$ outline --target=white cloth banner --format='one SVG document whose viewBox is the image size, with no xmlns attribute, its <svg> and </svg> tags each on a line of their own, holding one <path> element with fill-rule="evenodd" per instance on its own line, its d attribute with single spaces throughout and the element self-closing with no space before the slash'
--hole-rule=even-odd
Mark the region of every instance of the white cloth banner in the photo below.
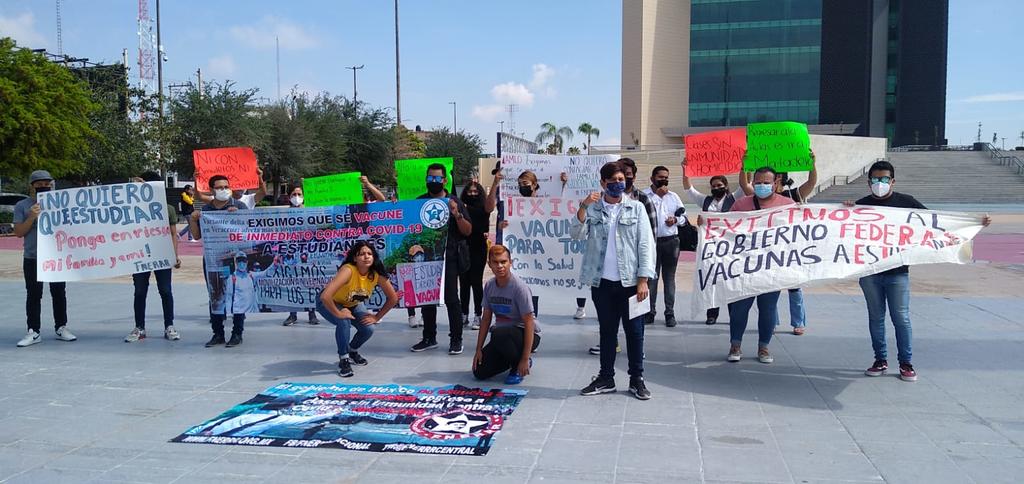
<svg viewBox="0 0 1024 484">
<path fill-rule="evenodd" d="M 74 281 L 112 277 L 170 268 L 176 263 L 172 241 L 173 228 L 169 225 L 165 189 L 162 182 L 101 185 L 52 191 L 38 194 L 37 199 L 41 209 L 37 224 L 37 273 L 39 281 L 50 282 Z"/>
<path fill-rule="evenodd" d="M 971 240 L 981 229 L 982 217 L 973 214 L 859 205 L 854 207 L 830 204 L 806 204 L 780 207 L 751 212 L 701 213 L 705 223 L 699 227 L 699 241 L 694 279 L 693 317 L 698 317 L 704 310 L 763 293 L 798 287 L 816 281 L 862 277 L 906 265 L 937 263 L 967 263 L 973 258 Z"/>
<path fill-rule="evenodd" d="M 604 164 L 618 160 L 617 155 L 548 155 L 513 153 L 502 155 L 501 165 L 504 178 L 501 185 L 502 196 L 518 195 L 518 176 L 529 169 L 538 177 L 539 190 L 535 196 L 546 197 L 561 197 L 579 201 L 592 193 L 601 191 L 599 170 Z M 561 180 L 561 173 L 567 173 L 567 182 L 563 184 Z"/>
<path fill-rule="evenodd" d="M 575 309 L 575 298 L 586 298 L 590 293 L 578 283 L 586 241 L 572 239 L 570 234 L 571 220 L 578 208 L 578 200 L 557 198 L 535 198 L 511 197 L 504 200 L 504 218 L 510 224 L 503 231 L 503 243 L 511 252 L 513 272 L 524 282 L 536 291 L 542 287 L 545 294 L 557 294 L 556 299 L 567 308 Z"/>
</svg>

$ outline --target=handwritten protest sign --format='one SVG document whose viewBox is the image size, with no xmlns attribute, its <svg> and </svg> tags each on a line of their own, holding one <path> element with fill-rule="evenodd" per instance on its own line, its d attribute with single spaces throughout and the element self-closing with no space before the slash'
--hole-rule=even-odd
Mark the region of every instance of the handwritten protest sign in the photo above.
<svg viewBox="0 0 1024 484">
<path fill-rule="evenodd" d="M 571 220 L 578 208 L 578 200 L 553 197 L 540 198 L 510 197 L 505 200 L 505 219 L 510 223 L 503 231 L 503 243 L 511 252 L 513 272 L 525 283 L 536 288 L 542 288 L 546 294 L 555 293 L 559 299 L 572 300 L 578 297 L 587 297 L 590 291 L 585 291 L 579 281 L 580 270 L 586 241 L 572 239 L 570 234 Z M 574 310 L 576 305 L 565 305 L 566 311 Z"/>
<path fill-rule="evenodd" d="M 159 182 L 104 185 L 60 190 L 36 194 L 41 210 L 37 223 L 37 268 L 38 280 L 46 282 L 74 281 L 112 277 L 169 268 L 176 262 L 171 238 L 174 228 L 169 225 L 164 184 Z"/>
<path fill-rule="evenodd" d="M 395 166 L 397 181 L 398 200 L 411 200 L 427 193 L 426 186 L 426 175 L 428 166 L 438 162 L 446 167 L 447 179 L 445 189 L 451 194 L 453 187 L 453 157 L 440 158 L 408 159 L 395 161 Z"/>
<path fill-rule="evenodd" d="M 316 207 L 338 205 L 361 204 L 364 200 L 362 185 L 360 181 L 361 173 L 356 172 L 338 174 L 318 177 L 304 178 L 302 183 L 304 203 L 305 207 Z"/>
<path fill-rule="evenodd" d="M 208 288 L 214 313 L 289 311 L 314 308 L 321 291 L 333 277 L 353 244 L 360 240 L 368 241 L 378 253 L 396 291 L 403 291 L 409 277 L 415 292 L 415 304 L 437 304 L 440 300 L 441 273 L 428 268 L 443 265 L 450 211 L 443 200 L 428 199 L 391 203 L 305 208 L 273 207 L 251 210 L 203 212 L 201 221 Z M 384 294 L 378 288 L 364 303 L 370 310 L 383 306 Z M 412 274 L 398 272 L 403 263 L 415 266 Z M 401 292 L 400 305 L 407 299 Z"/>
<path fill-rule="evenodd" d="M 743 164 L 746 171 L 754 171 L 762 167 L 769 166 L 781 172 L 789 172 L 810 171 L 813 167 L 813 161 L 810 156 L 810 142 L 806 124 L 791 122 L 768 122 L 766 123 L 752 123 L 747 126 L 747 149 Z"/>
<path fill-rule="evenodd" d="M 810 282 L 866 276 L 905 265 L 951 262 L 964 263 L 971 260 L 971 240 L 981 229 L 981 217 L 969 214 L 871 206 L 848 207 L 828 204 L 789 205 L 755 212 L 701 213 L 706 222 L 700 228 L 694 284 L 693 312 L 695 316 L 707 309 L 755 295 L 803 285 Z"/>
<path fill-rule="evenodd" d="M 233 147 L 231 148 L 222 148 L 198 150 L 193 150 L 193 158 L 195 167 L 196 187 L 200 190 L 209 190 L 208 180 L 213 176 L 218 175 L 226 176 L 229 180 L 230 186 L 234 190 L 258 188 L 260 180 L 257 171 L 257 159 L 251 147 Z"/>
<path fill-rule="evenodd" d="M 606 163 L 615 161 L 619 158 L 614 155 L 547 155 L 516 153 L 502 155 L 501 165 L 504 178 L 501 185 L 502 196 L 518 195 L 518 177 L 525 171 L 530 170 L 537 176 L 539 188 L 535 196 L 544 197 L 561 197 L 579 200 L 596 191 L 601 191 L 599 169 Z M 567 181 L 564 185 L 561 180 L 561 173 L 567 173 Z"/>
<path fill-rule="evenodd" d="M 743 161 L 747 145 L 746 128 L 740 128 L 689 135 L 684 138 L 685 145 L 686 163 L 684 169 L 686 177 L 704 177 L 737 173 L 743 168 Z"/>
</svg>

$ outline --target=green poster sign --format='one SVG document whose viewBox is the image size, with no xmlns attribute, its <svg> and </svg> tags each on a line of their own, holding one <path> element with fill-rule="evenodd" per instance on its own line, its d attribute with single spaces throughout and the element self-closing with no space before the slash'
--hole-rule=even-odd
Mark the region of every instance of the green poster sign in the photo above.
<svg viewBox="0 0 1024 484">
<path fill-rule="evenodd" d="M 439 163 L 445 166 L 447 171 L 447 181 L 445 187 L 450 194 L 452 190 L 452 179 L 453 157 L 440 158 L 395 160 L 395 169 L 397 177 L 397 196 L 399 201 L 414 199 L 426 193 L 426 174 L 428 165 Z"/>
<path fill-rule="evenodd" d="M 361 204 L 365 203 L 362 184 L 360 180 L 361 172 L 350 172 L 332 175 L 308 178 L 303 179 L 304 206 L 309 207 Z"/>
<path fill-rule="evenodd" d="M 806 124 L 785 121 L 787 122 L 778 122 L 752 123 L 747 126 L 747 146 L 743 164 L 745 171 L 753 171 L 766 166 L 770 167 L 780 172 L 791 172 L 810 171 L 813 167 L 813 162 L 810 156 L 810 142 Z"/>
</svg>

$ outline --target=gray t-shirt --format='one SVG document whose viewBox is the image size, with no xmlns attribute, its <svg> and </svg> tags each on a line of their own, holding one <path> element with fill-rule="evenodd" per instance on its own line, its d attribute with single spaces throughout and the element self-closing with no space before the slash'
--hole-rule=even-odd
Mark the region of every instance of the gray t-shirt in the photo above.
<svg viewBox="0 0 1024 484">
<path fill-rule="evenodd" d="M 529 287 L 513 274 L 507 284 L 503 287 L 498 286 L 496 279 L 492 279 L 486 283 L 484 287 L 482 307 L 491 311 L 495 318 L 492 328 L 509 326 L 524 327 L 523 314 L 532 313 L 532 294 Z M 541 330 L 535 319 L 534 324 L 534 334 L 541 334 Z"/>
<path fill-rule="evenodd" d="M 24 258 L 29 259 L 33 259 L 37 258 L 37 222 L 34 221 L 30 230 L 24 237 Z M 36 202 L 36 198 L 31 197 L 17 202 L 14 208 L 13 221 L 16 224 L 22 223 L 28 219 L 31 208 Z"/>
</svg>

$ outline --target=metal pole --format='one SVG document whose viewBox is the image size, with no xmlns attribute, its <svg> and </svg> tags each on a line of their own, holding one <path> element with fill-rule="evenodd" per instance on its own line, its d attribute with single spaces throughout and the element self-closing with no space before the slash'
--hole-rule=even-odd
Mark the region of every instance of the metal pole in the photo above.
<svg viewBox="0 0 1024 484">
<path fill-rule="evenodd" d="M 163 48 L 161 38 L 160 5 L 160 0 L 156 0 L 156 16 L 157 38 L 157 59 L 158 81 L 158 103 L 159 117 L 162 122 L 164 112 L 163 107 L 163 95 L 162 72 Z"/>
<path fill-rule="evenodd" d="M 453 133 L 457 132 L 457 104 L 454 100 L 448 103 L 452 105 L 453 105 Z"/>
<path fill-rule="evenodd" d="M 347 69 L 351 69 L 353 72 L 353 103 L 357 105 L 357 70 L 364 68 L 364 65 L 360 65 L 358 66 L 354 66 L 346 67 Z"/>
<path fill-rule="evenodd" d="M 282 101 L 281 100 L 281 92 L 280 85 L 281 87 L 280 76 L 280 58 L 279 41 L 279 37 L 275 36 L 276 58 L 276 65 L 277 87 L 277 94 L 278 102 Z"/>
<path fill-rule="evenodd" d="M 396 87 L 396 124 L 400 126 L 402 122 L 401 111 L 400 80 L 400 70 L 399 47 L 399 27 L 398 4 L 398 0 L 394 0 L 395 18 L 395 43 Z"/>
<path fill-rule="evenodd" d="M 203 88 L 202 79 L 201 68 L 197 68 L 198 87 L 198 91 L 200 100 L 203 99 Z"/>
</svg>

